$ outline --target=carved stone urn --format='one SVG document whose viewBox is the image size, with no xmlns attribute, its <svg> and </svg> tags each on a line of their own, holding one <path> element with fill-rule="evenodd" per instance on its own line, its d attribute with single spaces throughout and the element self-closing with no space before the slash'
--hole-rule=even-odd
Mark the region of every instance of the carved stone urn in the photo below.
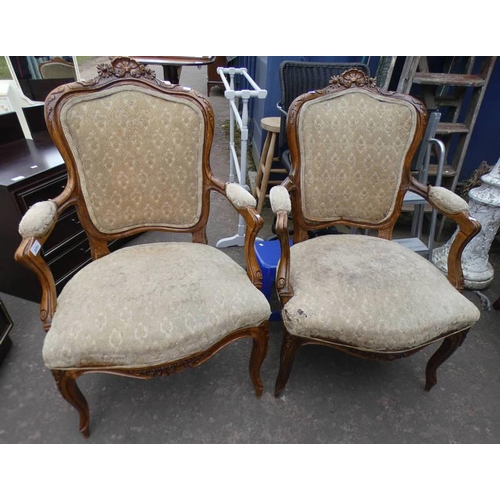
<svg viewBox="0 0 500 500">
<path fill-rule="evenodd" d="M 487 288 L 493 280 L 494 272 L 493 268 L 488 261 L 488 252 L 500 226 L 500 158 L 489 174 L 481 176 L 482 184 L 478 187 L 469 190 L 469 208 L 471 216 L 481 223 L 481 230 L 464 249 L 461 260 L 464 277 L 464 285 L 466 289 L 475 290 L 481 290 Z M 447 260 L 450 247 L 459 229 L 455 233 L 445 245 L 434 250 L 431 261 L 443 272 L 447 273 Z"/>
</svg>

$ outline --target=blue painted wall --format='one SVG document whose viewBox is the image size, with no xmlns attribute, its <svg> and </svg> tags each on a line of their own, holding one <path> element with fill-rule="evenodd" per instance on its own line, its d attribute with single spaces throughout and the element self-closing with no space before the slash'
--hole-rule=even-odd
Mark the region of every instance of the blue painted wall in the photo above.
<svg viewBox="0 0 500 500">
<path fill-rule="evenodd" d="M 255 56 L 246 58 L 247 62 L 252 59 L 254 73 L 250 73 L 260 87 L 269 91 L 266 99 L 262 101 L 255 101 L 251 116 L 253 125 L 252 144 L 252 154 L 255 162 L 258 162 L 264 139 L 260 125 L 260 121 L 263 117 L 279 116 L 279 112 L 276 106 L 280 99 L 279 70 L 280 63 L 284 60 L 293 60 L 323 62 L 361 62 L 368 63 L 372 76 L 376 73 L 379 57 L 353 56 Z M 500 156 L 500 62 L 497 60 L 481 107 L 471 139 L 460 177 L 461 180 L 470 177 L 471 173 L 484 161 L 494 165 Z M 398 58 L 393 81 L 397 80 L 402 64 L 402 58 Z"/>
</svg>

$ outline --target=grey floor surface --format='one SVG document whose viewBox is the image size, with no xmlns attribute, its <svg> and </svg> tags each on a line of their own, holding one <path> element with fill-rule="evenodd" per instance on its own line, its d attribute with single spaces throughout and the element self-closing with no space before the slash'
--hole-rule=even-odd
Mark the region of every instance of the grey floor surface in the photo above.
<svg viewBox="0 0 500 500">
<path fill-rule="evenodd" d="M 0 443 L 498 443 L 500 439 L 500 311 L 485 311 L 464 344 L 438 371 L 438 384 L 428 393 L 423 390 L 425 365 L 436 346 L 429 347 L 411 357 L 388 363 L 361 360 L 331 349 L 309 346 L 299 351 L 290 380 L 283 396 L 275 399 L 272 391 L 278 368 L 281 328 L 278 322 L 271 323 L 270 348 L 261 371 L 265 389 L 261 400 L 255 397 L 248 373 L 251 340 L 244 340 L 231 344 L 201 366 L 173 376 L 146 381 L 99 374 L 79 378 L 79 384 L 89 403 L 91 415 L 91 436 L 86 441 L 78 431 L 77 413 L 60 395 L 49 370 L 44 367 L 41 354 L 44 335 L 38 315 L 38 304 L 4 294 L 0 294 L 15 324 L 11 334 L 14 345 L 0 368 Z M 221 180 L 227 181 L 229 155 L 225 125 L 229 115 L 229 107 L 221 88 L 213 88 L 210 96 L 216 115 L 216 130 L 212 155 L 212 169 Z M 237 234 L 237 215 L 223 197 L 213 194 L 208 232 L 209 244 L 214 245 L 221 238 Z M 181 83 L 206 93 L 206 69 L 184 68 Z M 500 296 L 500 250 L 497 241 L 492 248 L 490 261 L 497 271 L 494 282 L 484 293 L 491 301 Z M 165 233 L 153 233 L 136 238 L 131 244 L 149 241 L 168 241 L 176 239 Z M 223 251 L 243 265 L 243 250 L 237 246 Z M 266 223 L 262 236 L 269 237 L 272 217 L 267 206 L 264 213 Z M 481 308 L 479 296 L 467 291 L 466 296 Z"/>
</svg>

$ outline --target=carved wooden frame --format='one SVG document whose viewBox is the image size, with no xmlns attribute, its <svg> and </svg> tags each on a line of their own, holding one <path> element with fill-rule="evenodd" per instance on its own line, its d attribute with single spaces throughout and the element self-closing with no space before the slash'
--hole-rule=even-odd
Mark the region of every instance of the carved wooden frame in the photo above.
<svg viewBox="0 0 500 500">
<path fill-rule="evenodd" d="M 226 195 L 225 184 L 212 175 L 209 159 L 214 130 L 214 113 L 208 98 L 191 89 L 182 86 L 169 84 L 155 78 L 155 73 L 148 67 L 130 58 L 120 57 L 108 63 L 98 65 L 98 77 L 88 82 L 75 82 L 55 88 L 48 96 L 45 105 L 45 118 L 50 135 L 62 155 L 68 171 L 68 182 L 62 193 L 53 200 L 58 208 L 50 229 L 43 237 L 24 238 L 16 251 L 15 259 L 33 271 L 39 279 L 42 289 L 40 316 L 45 331 L 49 331 L 57 306 L 57 297 L 54 279 L 51 271 L 40 252 L 35 255 L 30 250 L 36 242 L 43 245 L 50 235 L 58 218 L 70 206 L 76 206 L 77 213 L 90 244 L 92 260 L 95 260 L 109 254 L 108 241 L 134 235 L 146 231 L 163 231 L 191 233 L 193 243 L 207 244 L 206 227 L 208 220 L 211 191 L 216 191 L 231 201 Z M 183 99 L 197 107 L 204 117 L 202 208 L 199 221 L 190 228 L 170 227 L 166 225 L 136 228 L 111 234 L 103 233 L 96 228 L 90 217 L 84 199 L 75 160 L 61 126 L 60 115 L 63 105 L 76 96 L 86 95 L 99 92 L 109 88 L 131 84 Z M 130 369 L 107 369 L 101 366 L 89 366 L 63 370 L 52 370 L 60 392 L 80 413 L 80 429 L 84 436 L 89 437 L 89 413 L 87 403 L 76 384 L 76 379 L 86 373 L 107 373 L 138 378 L 151 378 L 157 375 L 167 375 L 179 372 L 185 368 L 197 366 L 207 360 L 227 344 L 244 337 L 252 337 L 253 347 L 250 359 L 250 375 L 258 398 L 262 394 L 263 386 L 259 373 L 267 352 L 268 338 L 268 320 L 259 325 L 241 329 L 231 333 L 207 350 L 177 361 L 161 365 Z M 252 283 L 260 290 L 262 283 L 262 274 L 255 255 L 254 242 L 264 220 L 253 207 L 240 208 L 232 204 L 246 222 L 245 245 L 245 258 L 247 274 Z"/>
<path fill-rule="evenodd" d="M 427 119 L 426 109 L 420 101 L 408 95 L 384 91 L 376 87 L 375 80 L 357 69 L 351 69 L 336 77 L 332 77 L 329 87 L 299 96 L 290 106 L 287 119 L 287 132 L 292 166 L 289 176 L 282 184 L 290 193 L 293 210 L 294 244 L 307 240 L 309 231 L 340 224 L 378 231 L 378 236 L 385 239 L 391 239 L 395 224 L 400 215 L 405 193 L 409 190 L 422 196 L 437 210 L 457 223 L 459 231 L 450 250 L 448 260 L 448 279 L 459 291 L 463 291 L 463 276 L 461 264 L 461 254 L 466 245 L 480 230 L 480 224 L 466 212 L 446 213 L 429 199 L 428 188 L 415 180 L 411 174 L 411 161 L 422 139 Z M 416 110 L 417 124 L 413 140 L 405 158 L 400 184 L 393 212 L 385 220 L 378 224 L 361 223 L 347 219 L 339 219 L 318 222 L 306 219 L 302 211 L 300 172 L 301 164 L 298 125 L 302 106 L 309 101 L 333 94 L 337 94 L 355 86 L 370 94 L 410 103 Z M 323 339 L 313 339 L 300 337 L 290 334 L 284 325 L 284 332 L 280 358 L 280 368 L 275 387 L 275 396 L 278 397 L 284 389 L 288 380 L 296 351 L 301 345 L 314 344 L 328 346 L 359 357 L 381 360 L 391 360 L 408 356 L 426 347 L 429 343 L 399 353 L 376 352 L 368 352 L 352 346 L 342 346 Z M 279 210 L 276 214 L 276 230 L 281 248 L 281 254 L 276 277 L 276 288 L 282 308 L 294 295 L 293 288 L 290 282 L 290 249 L 288 225 L 288 212 Z M 468 331 L 449 332 L 436 339 L 432 343 L 443 340 L 442 345 L 430 359 L 426 369 L 426 391 L 430 390 L 437 380 L 436 373 L 437 369 L 462 343 Z"/>
</svg>

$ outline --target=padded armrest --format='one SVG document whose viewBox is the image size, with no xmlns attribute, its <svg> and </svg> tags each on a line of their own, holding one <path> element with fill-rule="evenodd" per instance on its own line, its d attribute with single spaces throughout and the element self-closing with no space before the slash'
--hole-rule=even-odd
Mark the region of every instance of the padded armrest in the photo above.
<svg viewBox="0 0 500 500">
<path fill-rule="evenodd" d="M 36 238 L 45 236 L 52 228 L 55 223 L 57 214 L 57 206 L 55 202 L 49 200 L 36 203 L 25 213 L 19 225 L 19 232 L 22 237 L 25 238 L 35 237 Z"/>
<path fill-rule="evenodd" d="M 285 211 L 289 214 L 291 211 L 291 202 L 289 193 L 287 189 L 283 186 L 274 186 L 270 192 L 270 201 L 272 210 L 275 214 L 279 211 Z"/>
<path fill-rule="evenodd" d="M 244 188 L 240 185 L 236 183 L 226 183 L 225 188 L 225 192 L 227 197 L 234 206 L 240 209 L 243 209 L 248 207 L 255 208 L 257 203 L 256 199 Z"/>
<path fill-rule="evenodd" d="M 469 212 L 469 204 L 459 196 L 446 188 L 440 187 L 430 186 L 428 192 L 429 199 L 439 210 L 449 214 L 456 214 L 462 212 Z"/>
</svg>

